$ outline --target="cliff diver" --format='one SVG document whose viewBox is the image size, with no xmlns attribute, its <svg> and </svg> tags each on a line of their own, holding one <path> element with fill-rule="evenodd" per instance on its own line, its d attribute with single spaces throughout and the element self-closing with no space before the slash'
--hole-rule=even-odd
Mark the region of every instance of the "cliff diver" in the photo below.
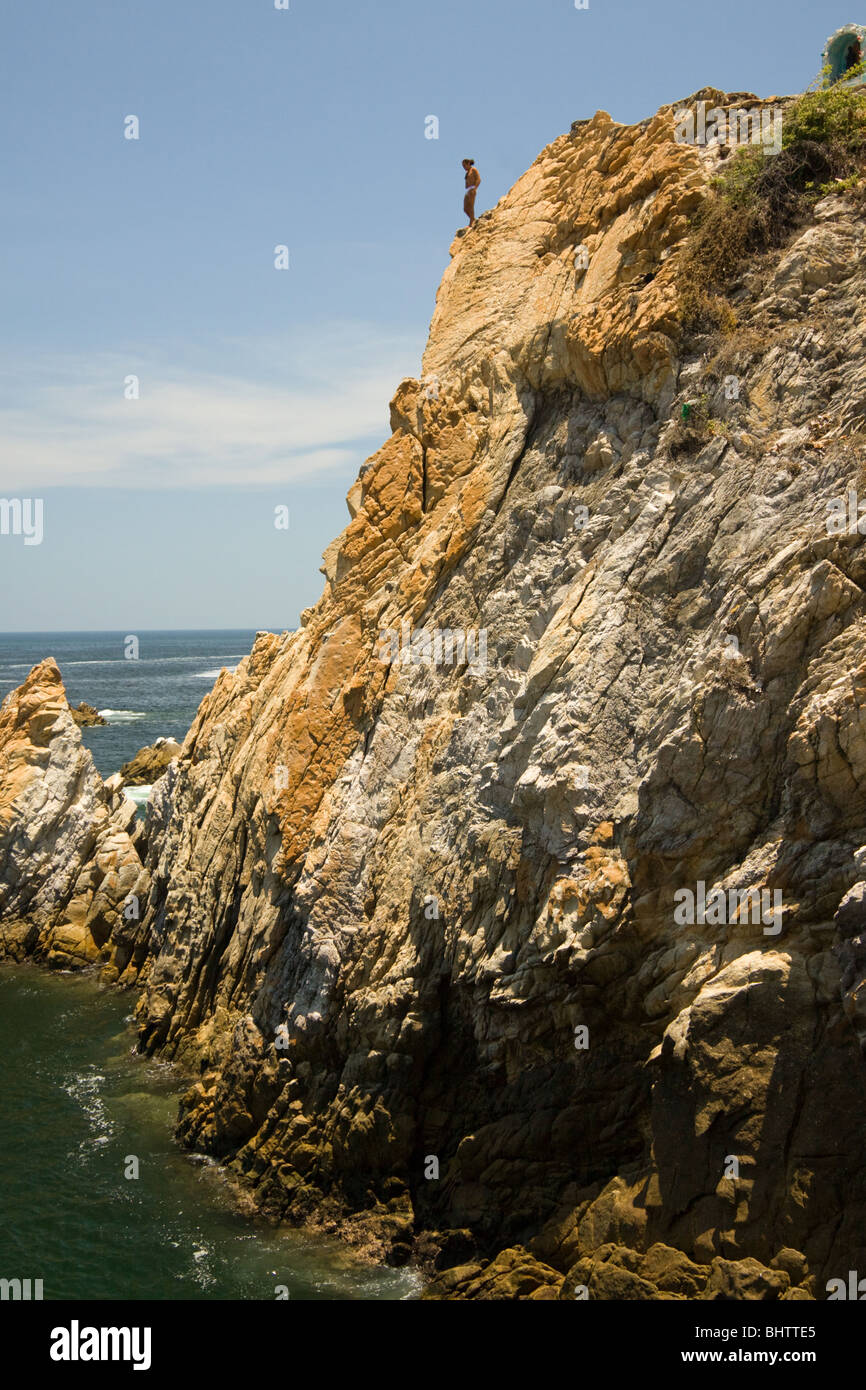
<svg viewBox="0 0 866 1390">
<path fill-rule="evenodd" d="M 461 163 L 465 172 L 465 185 L 466 191 L 464 199 L 463 209 L 469 219 L 469 227 L 474 226 L 476 221 L 475 214 L 475 201 L 476 193 L 481 181 L 480 175 L 473 159 L 465 158 Z"/>
</svg>

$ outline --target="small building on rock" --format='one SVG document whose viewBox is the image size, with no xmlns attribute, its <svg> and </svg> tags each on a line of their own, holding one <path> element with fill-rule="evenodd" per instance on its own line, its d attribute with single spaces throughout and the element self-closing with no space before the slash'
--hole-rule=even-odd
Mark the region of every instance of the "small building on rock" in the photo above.
<svg viewBox="0 0 866 1390">
<path fill-rule="evenodd" d="M 828 39 L 822 55 L 822 67 L 830 66 L 830 81 L 834 82 L 846 79 L 846 74 L 862 62 L 866 51 L 866 27 L 855 24 L 848 24 L 834 32 Z"/>
</svg>

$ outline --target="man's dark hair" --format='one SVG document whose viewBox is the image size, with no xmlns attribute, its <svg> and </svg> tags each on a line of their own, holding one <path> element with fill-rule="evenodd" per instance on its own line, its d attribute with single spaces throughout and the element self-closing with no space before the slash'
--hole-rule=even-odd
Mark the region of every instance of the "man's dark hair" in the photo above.
<svg viewBox="0 0 866 1390">
<path fill-rule="evenodd" d="M 471 159 L 467 157 L 468 158 L 464 158 L 463 163 L 467 163 L 471 165 L 474 165 L 475 163 L 474 159 Z"/>
</svg>

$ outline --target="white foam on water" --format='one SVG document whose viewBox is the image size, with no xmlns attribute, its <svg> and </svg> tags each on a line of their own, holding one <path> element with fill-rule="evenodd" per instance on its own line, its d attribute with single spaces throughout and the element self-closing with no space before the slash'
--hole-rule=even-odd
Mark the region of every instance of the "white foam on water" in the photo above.
<svg viewBox="0 0 866 1390">
<path fill-rule="evenodd" d="M 130 722 L 147 717 L 146 712 L 138 712 L 127 710 L 102 709 L 98 711 L 99 715 L 109 723 L 117 723 Z"/>
<path fill-rule="evenodd" d="M 148 785 L 140 785 L 124 786 L 123 790 L 123 794 L 125 798 L 133 802 L 137 806 L 143 805 L 148 801 L 152 788 L 152 784 Z"/>
<path fill-rule="evenodd" d="M 63 1083 L 63 1090 L 78 1104 L 85 1114 L 91 1133 L 89 1139 L 82 1141 L 79 1146 L 80 1150 L 99 1147 L 108 1143 L 115 1129 L 115 1125 L 108 1117 L 101 1092 L 106 1077 L 92 1066 L 85 1071 L 69 1078 Z"/>
<path fill-rule="evenodd" d="M 191 673 L 192 678 L 215 679 L 220 675 L 224 668 L 231 674 L 236 673 L 237 667 L 226 667 L 195 673 Z"/>
</svg>

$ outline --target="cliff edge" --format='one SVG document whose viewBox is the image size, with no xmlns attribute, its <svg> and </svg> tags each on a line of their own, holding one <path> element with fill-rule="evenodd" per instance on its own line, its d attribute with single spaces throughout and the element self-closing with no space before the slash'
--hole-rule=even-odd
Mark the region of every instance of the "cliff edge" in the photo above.
<svg viewBox="0 0 866 1390">
<path fill-rule="evenodd" d="M 733 290 L 738 326 L 721 340 L 683 331 L 677 282 L 692 220 L 724 151 L 676 143 L 672 106 L 628 127 L 600 112 L 548 146 L 511 191 L 451 248 L 419 379 L 401 382 L 391 404 L 392 433 L 349 491 L 350 524 L 324 555 L 325 592 L 294 634 L 259 634 L 251 654 L 204 699 L 178 760 L 156 786 L 123 888 L 141 898 L 141 920 L 123 924 L 117 893 L 88 954 L 139 986 L 140 1044 L 195 1069 L 178 1134 L 246 1176 L 263 1208 L 294 1221 L 319 1221 L 399 1263 L 418 1254 L 438 1270 L 430 1293 L 451 1298 L 815 1298 L 829 1279 L 866 1265 L 864 996 L 866 908 L 866 554 L 858 526 L 827 524 L 862 483 L 862 420 L 866 412 L 864 212 L 845 190 L 823 197 L 777 252 L 748 263 Z M 92 836 L 104 810 L 68 715 L 26 733 L 20 703 L 64 699 L 46 662 L 0 714 L 0 878 L 6 888 L 50 761 L 85 781 L 74 824 Z M 55 896 L 59 838 L 26 863 L 28 894 L 0 902 L 19 922 Z M 75 861 L 82 873 L 96 855 L 82 842 Z M 27 793 L 5 779 L 26 763 Z M 27 949 L 51 948 L 44 923 Z"/>
</svg>

